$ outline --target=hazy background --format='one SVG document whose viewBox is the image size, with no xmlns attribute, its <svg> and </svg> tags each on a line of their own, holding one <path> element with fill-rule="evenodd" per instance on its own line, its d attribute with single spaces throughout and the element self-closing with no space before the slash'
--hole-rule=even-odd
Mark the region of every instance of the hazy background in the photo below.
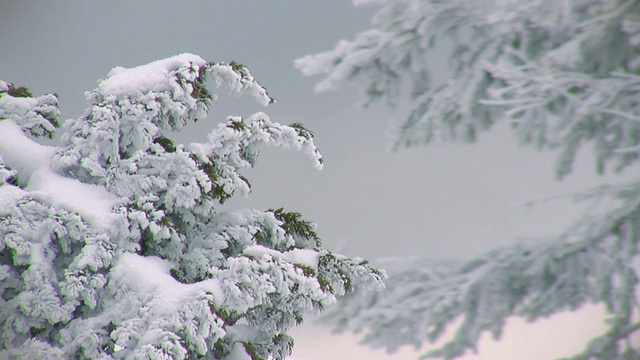
<svg viewBox="0 0 640 360">
<path fill-rule="evenodd" d="M 192 126 L 175 138 L 183 142 L 204 140 L 207 133 L 228 115 L 248 116 L 257 111 L 265 111 L 274 121 L 285 123 L 302 122 L 313 131 L 326 160 L 324 171 L 317 172 L 303 154 L 273 150 L 264 151 L 257 168 L 246 173 L 254 188 L 251 198 L 233 200 L 229 206 L 265 209 L 279 207 L 303 213 L 306 218 L 319 224 L 318 232 L 329 249 L 374 260 L 383 257 L 425 256 L 434 258 L 467 257 L 527 237 L 555 233 L 585 209 L 563 201 L 551 201 L 529 209 L 521 205 L 526 201 L 568 193 L 597 184 L 590 156 L 583 151 L 574 174 L 559 184 L 553 180 L 554 154 L 540 154 L 529 148 L 518 148 L 506 128 L 496 128 L 473 145 L 441 145 L 388 152 L 387 123 L 394 117 L 405 116 L 401 107 L 393 113 L 382 106 L 364 110 L 356 110 L 357 94 L 352 88 L 318 96 L 312 90 L 317 79 L 304 78 L 292 65 L 295 58 L 333 48 L 337 41 L 365 29 L 373 9 L 352 7 L 348 0 L 299 1 L 286 0 L 126 1 L 120 0 L 96 1 L 0 0 L 0 79 L 30 88 L 34 94 L 58 92 L 64 119 L 79 116 L 84 108 L 83 92 L 89 90 L 115 66 L 131 67 L 183 52 L 192 52 L 210 61 L 236 61 L 245 64 L 278 102 L 266 109 L 247 98 L 236 99 L 222 96 L 207 120 Z M 543 359 L 573 353 L 582 347 L 586 339 L 601 329 L 593 311 L 527 327 L 518 321 L 511 325 L 502 344 L 481 346 L 481 359 Z M 304 360 L 351 359 L 416 359 L 410 351 L 390 356 L 354 346 L 354 336 L 330 336 L 326 330 L 307 325 L 295 331 L 296 345 L 295 356 Z M 443 67 L 435 52 L 432 62 Z"/>
</svg>

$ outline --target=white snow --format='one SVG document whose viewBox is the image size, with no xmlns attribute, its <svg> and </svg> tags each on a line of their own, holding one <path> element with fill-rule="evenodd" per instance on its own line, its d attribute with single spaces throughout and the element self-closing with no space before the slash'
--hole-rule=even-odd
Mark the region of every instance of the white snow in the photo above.
<svg viewBox="0 0 640 360">
<path fill-rule="evenodd" d="M 220 303 L 222 292 L 218 280 L 210 279 L 191 284 L 183 284 L 174 279 L 170 274 L 170 270 L 174 267 L 171 262 L 154 256 L 143 256 L 131 253 L 125 253 L 120 258 L 111 271 L 113 281 L 126 286 L 132 291 L 142 294 L 148 294 L 152 295 L 156 304 L 168 311 L 174 311 L 181 306 L 188 297 L 200 292 L 211 292 L 216 303 Z"/>
<path fill-rule="evenodd" d="M 276 250 L 270 249 L 261 245 L 251 245 L 244 248 L 243 254 L 254 257 L 258 258 L 262 258 L 266 254 L 270 255 L 275 258 L 281 258 L 283 254 Z"/>
<path fill-rule="evenodd" d="M 49 272 L 55 272 L 55 269 L 52 268 L 52 262 L 47 259 L 45 244 L 35 242 L 31 244 L 30 256 L 31 260 L 31 264 L 36 264 L 42 270 Z M 45 241 L 42 238 L 41 241 Z"/>
<path fill-rule="evenodd" d="M 197 66 L 203 66 L 207 61 L 196 55 L 185 53 L 132 68 L 116 67 L 109 72 L 107 79 L 103 80 L 99 83 L 98 89 L 105 95 L 112 95 L 117 97 L 126 96 L 135 96 L 145 94 L 151 91 L 167 91 L 171 89 L 171 78 L 166 76 L 172 71 L 186 64 L 192 63 Z"/>
<path fill-rule="evenodd" d="M 27 192 L 18 194 L 15 190 L 3 189 L 3 193 L 11 196 L 14 201 L 18 198 L 26 195 L 50 205 L 78 213 L 87 221 L 94 225 L 107 228 L 111 213 L 111 208 L 120 200 L 102 187 L 83 183 L 78 180 L 64 177 L 52 171 L 50 167 L 50 160 L 56 148 L 39 144 L 27 137 L 18 125 L 10 120 L 2 120 L 0 124 L 0 155 L 7 166 L 17 171 L 19 182 L 26 185 L 23 189 Z M 9 206 L 7 202 L 12 201 L 4 195 L 0 201 L 0 210 Z M 1 188 L 12 188 L 7 185 Z"/>
<path fill-rule="evenodd" d="M 233 325 L 228 325 L 226 328 L 226 334 L 225 336 L 235 340 L 236 341 L 249 341 L 251 342 L 260 340 L 262 335 L 261 331 L 257 328 L 246 324 L 241 324 L 237 323 Z"/>
<path fill-rule="evenodd" d="M 251 358 L 247 353 L 242 344 L 236 343 L 233 348 L 230 354 L 221 360 L 251 360 Z"/>
<path fill-rule="evenodd" d="M 280 259 L 295 264 L 302 265 L 316 269 L 318 264 L 319 254 L 318 252 L 310 249 L 294 249 L 283 253 L 276 250 L 270 249 L 261 245 L 250 245 L 244 249 L 243 254 L 258 258 L 262 258 L 264 255 L 268 255 L 274 258 Z"/>
<path fill-rule="evenodd" d="M 79 213 L 85 220 L 95 225 L 106 225 L 112 215 L 111 210 L 118 201 L 118 198 L 108 192 L 105 188 L 95 185 L 85 184 L 75 179 L 66 178 L 47 169 L 39 169 L 32 174 L 25 189 L 30 192 L 30 196 L 43 202 L 72 211 Z"/>
<path fill-rule="evenodd" d="M 296 264 L 303 265 L 316 269 L 318 264 L 319 256 L 319 252 L 309 249 L 294 249 L 284 253 L 284 259 L 292 263 Z"/>
<path fill-rule="evenodd" d="M 6 216 L 13 212 L 17 201 L 21 198 L 27 195 L 27 193 L 18 187 L 6 185 L 4 186 L 0 186 L 0 217 Z"/>
<path fill-rule="evenodd" d="M 0 120 L 0 154 L 7 165 L 18 172 L 18 177 L 23 181 L 27 180 L 35 170 L 42 168 L 47 167 L 55 149 L 54 147 L 41 145 L 28 138 L 17 124 L 10 120 Z"/>
<path fill-rule="evenodd" d="M 38 105 L 38 100 L 34 98 L 22 97 L 0 96 L 0 115 L 4 118 L 10 117 L 14 114 L 25 114 L 34 108 Z M 7 91 L 8 87 L 4 90 L 2 84 L 0 84 L 0 91 L 3 91 Z"/>
</svg>

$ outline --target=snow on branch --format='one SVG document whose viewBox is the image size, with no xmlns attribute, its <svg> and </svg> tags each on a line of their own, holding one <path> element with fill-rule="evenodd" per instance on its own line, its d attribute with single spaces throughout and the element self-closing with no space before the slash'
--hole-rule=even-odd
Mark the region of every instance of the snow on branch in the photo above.
<svg viewBox="0 0 640 360">
<path fill-rule="evenodd" d="M 625 342 L 636 330 L 634 313 L 638 303 L 635 292 L 639 259 L 636 230 L 640 221 L 640 182 L 622 186 L 600 188 L 597 196 L 609 196 L 618 201 L 620 206 L 610 213 L 584 218 L 558 238 L 529 241 L 491 251 L 476 259 L 468 261 L 387 261 L 385 267 L 389 274 L 386 291 L 379 293 L 357 293 L 346 298 L 340 307 L 329 311 L 324 320 L 335 325 L 337 330 L 365 331 L 364 342 L 393 351 L 404 345 L 419 347 L 426 341 L 434 342 L 442 337 L 451 325 L 461 318 L 451 338 L 447 339 L 442 347 L 427 353 L 426 357 L 452 359 L 461 356 L 469 350 L 475 350 L 481 334 L 488 331 L 496 338 L 500 337 L 507 318 L 516 315 L 532 321 L 563 311 L 575 310 L 588 303 L 604 303 L 611 315 L 607 332 L 592 341 L 582 354 L 576 355 L 575 359 L 610 358 L 629 350 Z"/>
<path fill-rule="evenodd" d="M 640 110 L 637 106 L 639 59 L 638 54 L 638 13 L 640 5 L 637 1 L 617 1 L 585 2 L 541 0 L 523 2 L 494 0 L 483 2 L 482 6 L 466 1 L 412 0 L 365 1 L 378 9 L 372 20 L 372 28 L 362 32 L 350 41 L 341 40 L 333 50 L 297 59 L 295 65 L 306 75 L 325 75 L 315 89 L 322 91 L 336 88 L 343 83 L 353 83 L 361 87 L 367 104 L 385 99 L 393 104 L 398 96 L 407 96 L 412 103 L 408 118 L 396 120 L 391 130 L 395 147 L 425 144 L 434 141 L 475 141 L 478 135 L 500 120 L 512 123 L 523 143 L 559 149 L 558 178 L 570 173 L 576 151 L 586 143 L 594 144 L 598 169 L 604 173 L 609 162 L 614 162 L 614 170 L 619 171 L 639 159 L 637 152 L 618 149 L 633 149 L 640 141 Z M 443 60 L 449 67 L 447 81 L 440 84 L 432 81 L 434 70 L 430 63 Z"/>
<path fill-rule="evenodd" d="M 320 169 L 324 163 L 310 131 L 298 123 L 287 126 L 272 122 L 266 114 L 257 113 L 246 120 L 233 116 L 213 129 L 206 143 L 183 146 L 170 139 L 170 131 L 179 131 L 191 121 L 204 120 L 216 95 L 206 85 L 227 86 L 232 94 L 249 93 L 265 106 L 274 101 L 241 63 L 208 63 L 196 55 L 184 54 L 129 69 L 117 67 L 87 95 L 88 107 L 79 118 L 68 120 L 63 126 L 61 147 L 42 146 L 24 134 L 52 134 L 42 106 L 55 106 L 55 97 L 33 98 L 28 91 L 0 82 L 0 289 L 0 357 L 21 358 L 183 359 L 192 358 L 238 359 L 283 359 L 290 354 L 294 342 L 287 332 L 308 315 L 336 302 L 337 297 L 360 288 L 380 290 L 385 274 L 361 260 L 334 254 L 324 249 L 313 224 L 294 211 L 243 209 L 231 211 L 219 206 L 230 197 L 249 194 L 250 184 L 240 171 L 255 164 L 260 145 L 305 151 Z"/>
<path fill-rule="evenodd" d="M 11 120 L 20 126 L 23 130 L 28 131 L 33 137 L 45 137 L 52 138 L 59 123 L 60 112 L 57 106 L 57 96 L 52 94 L 36 97 L 34 97 L 28 89 L 23 87 L 17 87 L 4 81 L 0 81 L 0 120 L 6 119 Z"/>
<path fill-rule="evenodd" d="M 408 118 L 396 120 L 392 128 L 396 148 L 445 141 L 472 142 L 498 122 L 509 122 L 521 143 L 559 151 L 555 170 L 558 180 L 571 173 L 579 150 L 588 145 L 594 152 L 598 174 L 631 168 L 640 158 L 640 75 L 640 1 L 494 0 L 479 2 L 456 0 L 366 0 L 354 2 L 378 8 L 368 29 L 328 51 L 298 59 L 295 65 L 306 75 L 322 75 L 317 91 L 331 90 L 348 81 L 360 87 L 366 103 L 387 101 L 393 104 L 399 96 L 408 99 Z M 355 296 L 343 308 L 332 311 L 330 317 L 339 328 L 367 331 L 366 342 L 393 350 L 404 344 L 420 345 L 423 341 L 437 339 L 447 326 L 462 318 L 453 339 L 429 355 L 452 359 L 475 347 L 481 333 L 488 331 L 499 337 L 506 318 L 515 314 L 532 320 L 594 301 L 606 304 L 611 316 L 609 330 L 590 344 L 576 359 L 638 357 L 637 351 L 624 340 L 638 329 L 631 311 L 637 307 L 636 295 L 640 189 L 637 184 L 624 187 L 601 188 L 593 192 L 618 198 L 620 207 L 598 217 L 582 219 L 565 234 L 552 240 L 524 243 L 491 252 L 474 261 L 448 264 L 421 262 L 392 266 L 386 293 Z M 431 65 L 438 60 L 449 67 L 444 81 L 436 82 L 436 67 Z"/>
</svg>

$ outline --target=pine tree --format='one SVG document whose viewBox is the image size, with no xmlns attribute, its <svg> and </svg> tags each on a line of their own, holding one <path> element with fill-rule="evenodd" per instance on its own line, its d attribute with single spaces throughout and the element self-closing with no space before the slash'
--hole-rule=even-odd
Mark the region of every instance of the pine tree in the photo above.
<svg viewBox="0 0 640 360">
<path fill-rule="evenodd" d="M 585 145 L 594 151 L 597 172 L 620 172 L 635 164 L 640 154 L 640 0 L 575 1 L 571 0 L 495 0 L 481 2 L 458 0 L 360 0 L 355 3 L 377 6 L 371 29 L 358 34 L 353 41 L 341 41 L 334 50 L 296 60 L 296 65 L 305 75 L 327 75 L 317 86 L 318 91 L 333 89 L 348 81 L 362 87 L 366 105 L 382 100 L 394 105 L 400 99 L 408 99 L 411 107 L 408 118 L 394 122 L 395 148 L 439 141 L 471 142 L 496 123 L 509 123 L 521 143 L 560 152 L 554 172 L 559 180 L 571 173 L 577 151 Z M 573 359 L 638 359 L 640 353 L 629 340 L 640 328 L 637 316 L 640 226 L 640 181 L 624 185 L 608 185 L 576 196 L 577 200 L 613 199 L 614 207 L 597 215 L 585 216 L 559 236 L 496 249 L 472 261 L 448 262 L 419 261 L 390 264 L 387 291 L 380 294 L 359 294 L 329 315 L 339 329 L 367 330 L 366 342 L 393 350 L 404 344 L 422 345 L 423 341 L 440 339 L 446 326 L 463 317 L 452 339 L 426 356 L 454 359 L 475 347 L 481 334 L 488 331 L 499 338 L 507 317 L 515 315 L 531 321 L 592 302 L 604 304 L 608 312 L 608 330 L 593 340 Z M 450 69 L 448 80 L 441 84 L 433 81 L 434 75 L 430 63 L 434 57 L 444 57 Z"/>
<path fill-rule="evenodd" d="M 86 95 L 88 106 L 81 116 L 63 123 L 60 147 L 41 145 L 31 137 L 54 137 L 60 115 L 55 94 L 35 97 L 27 90 L 0 80 L 0 356 L 18 359 L 283 359 L 290 354 L 294 342 L 287 330 L 356 288 L 381 288 L 384 274 L 361 261 L 329 252 L 322 245 L 313 225 L 299 214 L 281 209 L 257 210 L 228 210 L 222 205 L 229 197 L 249 194 L 251 186 L 240 170 L 254 166 L 261 145 L 306 151 L 319 169 L 324 163 L 310 132 L 299 124 L 288 126 L 271 121 L 264 112 L 245 119 L 233 115 L 213 129 L 205 143 L 176 144 L 170 134 L 195 121 L 204 121 L 216 96 L 208 85 L 227 86 L 232 94 L 249 93 L 265 106 L 274 101 L 241 63 L 208 63 L 196 55 L 184 54 L 130 69 L 116 67 Z"/>
</svg>

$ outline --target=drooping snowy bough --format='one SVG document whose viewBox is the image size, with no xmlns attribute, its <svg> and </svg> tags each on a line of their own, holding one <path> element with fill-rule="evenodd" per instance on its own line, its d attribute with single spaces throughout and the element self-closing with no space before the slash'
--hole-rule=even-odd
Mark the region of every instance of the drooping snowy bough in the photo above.
<svg viewBox="0 0 640 360">
<path fill-rule="evenodd" d="M 262 112 L 248 118 L 230 117 L 211 132 L 207 143 L 174 144 L 168 133 L 205 118 L 215 97 L 206 86 L 207 80 L 236 94 L 249 93 L 265 106 L 273 101 L 242 64 L 209 63 L 194 55 L 184 54 L 135 68 L 115 68 L 86 97 L 89 105 L 81 117 L 64 122 L 61 147 L 42 146 L 28 136 L 53 136 L 60 115 L 55 95 L 33 97 L 28 90 L 0 82 L 0 355 L 20 359 L 175 359 L 198 358 L 221 359 L 281 359 L 290 354 L 294 342 L 286 332 L 306 315 L 335 302 L 337 297 L 360 287 L 381 289 L 384 274 L 361 261 L 325 251 L 312 225 L 297 213 L 278 210 L 226 210 L 219 205 L 232 196 L 249 194 L 250 186 L 239 170 L 255 165 L 259 147 L 266 145 L 305 151 L 320 169 L 323 161 L 310 132 L 299 124 L 287 126 L 273 122 Z"/>
<path fill-rule="evenodd" d="M 357 4 L 376 6 L 371 29 L 361 32 L 352 40 L 339 42 L 335 49 L 296 60 L 296 65 L 305 75 L 325 75 L 316 90 L 326 91 L 348 82 L 360 85 L 367 104 L 385 100 L 392 104 L 406 96 L 410 116 L 394 122 L 393 134 L 396 148 L 442 141 L 471 142 L 498 123 L 508 123 L 522 143 L 560 152 L 555 170 L 558 180 L 570 174 L 579 149 L 590 146 L 595 158 L 597 172 L 637 170 L 640 151 L 640 0 L 575 1 L 571 0 L 497 0 L 481 1 L 455 0 L 353 0 Z M 640 328 L 638 287 L 640 274 L 640 181 L 628 184 L 603 186 L 576 197 L 583 200 L 608 199 L 609 208 L 582 218 L 561 235 L 493 250 L 472 261 L 446 264 L 423 260 L 389 263 L 388 290 L 380 294 L 361 294 L 341 303 L 329 317 L 339 328 L 367 332 L 366 343 L 392 350 L 406 344 L 417 345 L 443 338 L 445 327 L 458 321 L 454 337 L 426 356 L 454 359 L 474 349 L 485 331 L 499 337 L 508 316 L 519 316 L 532 320 L 579 308 L 590 302 L 603 304 L 608 312 L 608 329 L 589 343 L 574 359 L 640 359 L 637 338 Z M 433 63 L 449 64 L 445 81 L 436 81 Z"/>
</svg>

